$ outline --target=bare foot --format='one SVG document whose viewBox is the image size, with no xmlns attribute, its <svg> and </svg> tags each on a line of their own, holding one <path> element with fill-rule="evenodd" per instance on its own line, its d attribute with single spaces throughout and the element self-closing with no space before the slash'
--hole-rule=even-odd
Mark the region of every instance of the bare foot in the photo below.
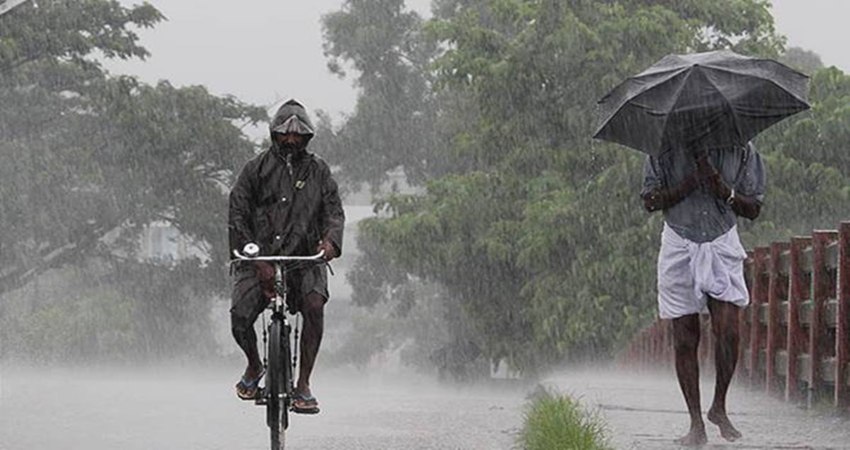
<svg viewBox="0 0 850 450">
<path fill-rule="evenodd" d="M 742 435 L 732 424 L 725 412 L 711 408 L 707 414 L 708 420 L 718 426 L 722 437 L 728 441 L 732 442 L 742 437 Z"/>
<path fill-rule="evenodd" d="M 700 426 L 696 427 L 692 427 L 688 434 L 680 438 L 675 441 L 678 445 L 689 447 L 696 447 L 701 446 L 707 443 L 707 438 L 704 426 Z"/>
</svg>

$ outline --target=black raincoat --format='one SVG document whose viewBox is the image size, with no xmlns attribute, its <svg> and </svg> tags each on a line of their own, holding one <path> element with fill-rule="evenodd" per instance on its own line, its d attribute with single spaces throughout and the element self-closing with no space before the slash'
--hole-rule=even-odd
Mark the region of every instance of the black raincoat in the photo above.
<svg viewBox="0 0 850 450">
<path fill-rule="evenodd" d="M 303 149 L 291 150 L 279 147 L 272 138 L 271 147 L 245 164 L 230 193 L 229 224 L 230 250 L 242 250 L 245 244 L 252 242 L 260 245 L 260 255 L 275 255 L 300 256 L 314 254 L 320 241 L 330 241 L 340 256 L 342 249 L 344 214 L 337 185 L 332 176 L 328 164 L 319 157 Z M 252 315 L 262 298 L 254 267 L 250 265 L 240 265 L 236 271 L 236 282 L 233 293 L 233 313 Z M 307 143 L 314 133 L 308 116 L 302 105 L 291 99 L 278 110 L 270 126 L 270 132 L 295 132 L 305 135 Z M 328 299 L 326 268 L 322 265 L 291 274 L 288 284 L 296 300 L 314 289 Z M 238 305 L 245 300 L 245 306 Z"/>
<path fill-rule="evenodd" d="M 243 168 L 230 194 L 229 227 L 230 249 L 241 251 L 245 244 L 252 242 L 260 245 L 262 255 L 285 255 L 289 256 L 314 254 L 320 240 L 330 240 L 340 255 L 342 248 L 344 214 L 336 183 L 332 177 L 328 164 L 316 155 L 303 150 L 287 153 L 273 143 L 271 148 L 249 161 Z M 305 135 L 312 138 L 312 127 L 304 109 L 300 104 L 290 101 L 279 109 L 271 125 L 272 132 L 294 115 L 302 125 Z"/>
</svg>

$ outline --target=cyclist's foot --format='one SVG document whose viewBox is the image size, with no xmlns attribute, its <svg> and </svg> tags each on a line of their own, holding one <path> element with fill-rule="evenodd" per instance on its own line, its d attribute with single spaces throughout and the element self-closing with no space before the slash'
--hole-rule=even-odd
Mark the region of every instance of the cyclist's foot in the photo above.
<svg viewBox="0 0 850 450">
<path fill-rule="evenodd" d="M 309 393 L 297 393 L 293 396 L 291 409 L 294 413 L 303 414 L 316 414 L 320 412 L 318 405 L 317 399 Z"/>
<path fill-rule="evenodd" d="M 258 363 L 256 366 L 252 365 L 248 365 L 245 370 L 243 374 L 243 378 L 252 380 L 261 378 L 264 373 L 264 369 L 262 365 Z"/>
<path fill-rule="evenodd" d="M 236 385 L 236 392 L 238 397 L 243 400 L 254 400 L 257 396 L 259 389 L 259 383 L 264 374 L 262 368 L 258 371 L 249 367 L 245 372 L 240 381 Z"/>
</svg>

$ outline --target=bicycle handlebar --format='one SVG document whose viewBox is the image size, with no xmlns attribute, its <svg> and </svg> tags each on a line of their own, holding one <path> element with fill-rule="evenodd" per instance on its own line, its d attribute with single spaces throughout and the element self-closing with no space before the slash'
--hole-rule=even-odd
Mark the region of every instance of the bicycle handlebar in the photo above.
<svg viewBox="0 0 850 450">
<path fill-rule="evenodd" d="M 275 262 L 298 261 L 321 261 L 324 255 L 324 250 L 319 251 L 317 254 L 310 256 L 259 256 L 251 257 L 241 254 L 238 250 L 234 249 L 233 254 L 236 259 L 230 262 L 243 261 L 260 261 Z"/>
</svg>

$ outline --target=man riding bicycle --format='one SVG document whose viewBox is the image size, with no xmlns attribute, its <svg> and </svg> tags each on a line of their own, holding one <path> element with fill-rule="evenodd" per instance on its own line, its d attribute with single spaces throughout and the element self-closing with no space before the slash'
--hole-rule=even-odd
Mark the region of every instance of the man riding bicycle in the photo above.
<svg viewBox="0 0 850 450">
<path fill-rule="evenodd" d="M 303 106 L 295 100 L 289 100 L 279 108 L 270 125 L 271 147 L 246 163 L 230 193 L 229 224 L 230 251 L 243 249 L 246 244 L 255 243 L 260 247 L 260 254 L 293 256 L 308 255 L 324 250 L 324 259 L 328 261 L 341 255 L 344 222 L 345 218 L 337 185 L 326 162 L 305 149 L 314 135 L 313 127 Z M 274 266 L 264 262 L 236 264 L 232 295 L 231 326 L 234 338 L 247 357 L 248 365 L 236 387 L 237 395 L 243 399 L 254 399 L 257 395 L 259 382 L 263 376 L 263 366 L 259 356 L 254 323 L 274 295 Z M 286 280 L 289 312 L 301 312 L 304 322 L 300 348 L 301 364 L 292 404 L 293 412 L 310 414 L 319 412 L 317 401 L 310 390 L 310 377 L 322 339 L 324 304 L 329 300 L 326 265 L 315 265 L 289 273 Z"/>
</svg>

